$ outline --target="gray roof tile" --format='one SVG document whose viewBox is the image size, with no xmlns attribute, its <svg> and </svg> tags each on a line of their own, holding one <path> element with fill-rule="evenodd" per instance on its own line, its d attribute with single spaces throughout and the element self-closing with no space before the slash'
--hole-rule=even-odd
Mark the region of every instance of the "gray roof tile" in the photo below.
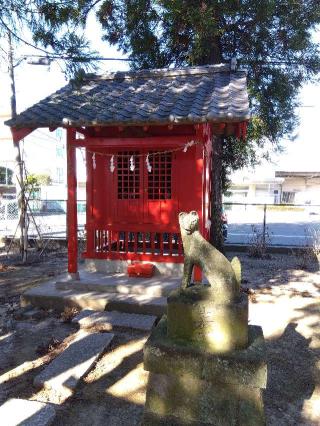
<svg viewBox="0 0 320 426">
<path fill-rule="evenodd" d="M 242 71 L 231 72 L 228 65 L 213 65 L 207 66 L 176 69 L 148 70 L 132 72 L 121 72 L 99 76 L 88 75 L 80 88 L 76 88 L 69 84 L 21 113 L 17 117 L 6 122 L 9 126 L 17 128 L 28 127 L 59 127 L 67 124 L 78 125 L 131 125 L 181 123 L 194 123 L 208 121 L 223 121 L 230 122 L 250 119 L 246 78 L 246 73 Z"/>
</svg>

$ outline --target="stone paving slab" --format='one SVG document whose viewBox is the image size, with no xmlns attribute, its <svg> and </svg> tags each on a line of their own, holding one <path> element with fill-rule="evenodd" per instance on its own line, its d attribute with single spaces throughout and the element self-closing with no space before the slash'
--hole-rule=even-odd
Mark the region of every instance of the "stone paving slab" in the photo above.
<svg viewBox="0 0 320 426">
<path fill-rule="evenodd" d="M 100 330 L 110 331 L 115 327 L 121 327 L 147 331 L 151 330 L 157 318 L 156 316 L 150 315 L 132 314 L 124 313 L 116 311 L 107 311 L 103 312 L 90 310 L 84 310 L 71 321 L 74 323 L 78 323 L 80 326 L 80 328 L 89 328 L 94 327 Z"/>
<path fill-rule="evenodd" d="M 32 401 L 12 398 L 5 402 L 0 408 L 0 421 L 1 425 L 6 426 L 48 426 L 52 424 L 56 414 L 55 408 L 51 404 L 43 403 L 36 401 Z"/>
<path fill-rule="evenodd" d="M 80 271 L 80 280 L 71 280 L 66 278 L 56 282 L 56 288 L 60 290 L 74 290 L 86 292 L 91 291 L 111 293 L 142 295 L 146 295 L 150 297 L 158 297 L 167 296 L 173 290 L 179 287 L 181 280 L 179 277 L 169 277 L 156 275 L 150 278 L 130 277 L 126 274 L 123 273 L 109 274 L 98 272 Z"/>
<path fill-rule="evenodd" d="M 118 311 L 137 314 L 155 315 L 159 317 L 166 313 L 167 301 L 167 297 L 152 297 L 147 295 L 133 294 L 127 294 L 99 292 L 85 292 L 74 289 L 66 290 L 61 290 L 57 289 L 54 281 L 48 281 L 35 288 L 30 289 L 21 296 L 21 303 L 23 307 L 29 304 L 47 309 L 55 309 L 63 311 L 66 306 L 84 309 L 90 309 L 98 311 Z"/>
<path fill-rule="evenodd" d="M 148 315 L 155 315 L 159 317 L 166 313 L 167 307 L 167 297 L 152 297 L 145 295 L 134 295 L 112 294 L 112 297 L 107 298 L 105 310 L 110 311 L 119 311 L 128 313 Z"/>
<path fill-rule="evenodd" d="M 181 283 L 181 274 L 176 274 L 176 276 L 168 276 L 156 274 L 155 276 L 149 278 L 137 277 L 130 277 L 125 273 L 107 273 L 85 270 L 81 270 L 79 273 L 80 280 L 70 279 L 67 274 L 56 281 L 56 288 L 60 290 L 75 290 L 85 292 L 91 291 L 96 292 L 113 293 L 117 293 L 125 295 L 146 295 L 150 297 L 167 297 L 171 292 L 179 287 Z M 204 283 L 208 283 L 207 279 L 204 275 L 203 280 Z"/>
<path fill-rule="evenodd" d="M 109 345 L 114 337 L 113 333 L 91 333 L 81 330 L 71 344 L 41 372 L 34 378 L 34 385 L 37 387 L 42 387 L 46 389 L 52 390 L 56 393 L 65 396 L 70 396 L 81 378 L 89 371 L 93 364 Z"/>
</svg>

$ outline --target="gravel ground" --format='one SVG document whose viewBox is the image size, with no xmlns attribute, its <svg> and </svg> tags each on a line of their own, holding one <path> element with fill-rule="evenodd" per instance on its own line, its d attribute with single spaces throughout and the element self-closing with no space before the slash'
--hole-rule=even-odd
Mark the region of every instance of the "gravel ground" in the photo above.
<svg viewBox="0 0 320 426">
<path fill-rule="evenodd" d="M 301 269 L 302 257 L 275 254 L 269 259 L 254 259 L 239 253 L 243 269 L 243 287 L 247 288 L 250 296 L 250 323 L 262 325 L 266 339 L 268 362 L 268 385 L 264 395 L 267 423 L 273 426 L 290 425 L 320 425 L 320 274 L 318 264 L 310 262 L 308 270 Z M 58 256 L 53 256 L 44 262 L 27 266 L 9 264 L 0 267 L 0 404 L 11 397 L 25 398 L 43 401 L 50 400 L 50 394 L 42 390 L 37 392 L 32 385 L 33 379 L 45 364 L 62 351 L 76 332 L 76 326 L 64 322 L 54 311 L 25 311 L 19 307 L 19 295 L 28 288 L 47 278 L 65 270 L 65 259 Z M 118 331 L 111 346 L 81 383 L 73 397 L 57 405 L 58 414 L 54 425 L 129 426 L 138 425 L 143 411 L 147 374 L 143 369 L 142 348 L 148 335 L 142 333 Z"/>
</svg>

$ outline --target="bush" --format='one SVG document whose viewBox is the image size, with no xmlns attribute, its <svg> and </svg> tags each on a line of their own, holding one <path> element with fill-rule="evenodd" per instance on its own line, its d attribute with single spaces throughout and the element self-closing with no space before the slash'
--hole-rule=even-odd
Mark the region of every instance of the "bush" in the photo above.
<svg viewBox="0 0 320 426">
<path fill-rule="evenodd" d="M 316 265 L 318 270 L 319 265 L 320 255 L 320 229 L 312 228 L 308 228 L 305 232 L 307 242 L 309 239 L 310 243 L 305 245 L 305 246 L 295 250 L 294 253 L 297 259 L 297 267 L 304 270 L 308 270 Z"/>
<path fill-rule="evenodd" d="M 267 252 L 268 245 L 270 244 L 270 238 L 267 227 L 264 234 L 263 231 L 258 230 L 255 225 L 251 225 L 252 229 L 252 233 L 253 235 L 249 241 L 248 253 L 249 257 L 260 258 L 269 258 L 271 257 Z"/>
</svg>

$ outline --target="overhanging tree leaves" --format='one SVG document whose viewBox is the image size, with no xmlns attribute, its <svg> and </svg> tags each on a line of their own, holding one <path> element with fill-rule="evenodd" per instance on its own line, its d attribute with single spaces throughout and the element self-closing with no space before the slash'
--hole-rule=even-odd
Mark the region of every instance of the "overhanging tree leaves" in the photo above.
<svg viewBox="0 0 320 426">
<path fill-rule="evenodd" d="M 14 70 L 25 58 L 21 55 L 15 57 L 15 47 L 20 44 L 34 48 L 53 59 L 63 59 L 65 66 L 65 75 L 81 75 L 81 65 L 88 69 L 92 66 L 92 54 L 86 40 L 79 30 L 84 24 L 91 7 L 96 2 L 80 1 L 60 1 L 18 0 L 0 1 L 0 40 L 7 39 L 5 44 L 1 42 L 0 55 L 7 63 L 11 84 L 11 117 L 16 117 L 16 105 L 15 80 Z M 19 172 L 18 181 L 20 188 L 18 195 L 20 238 L 20 247 L 23 261 L 27 261 L 28 235 L 28 228 L 27 205 L 24 163 L 19 144 L 14 142 L 17 164 Z M 25 34 L 29 30 L 32 36 L 32 40 Z"/>
<path fill-rule="evenodd" d="M 173 66 L 214 64 L 228 61 L 235 56 L 241 66 L 247 70 L 252 117 L 246 143 L 230 140 L 217 141 L 217 148 L 222 158 L 221 175 L 214 178 L 222 180 L 216 183 L 216 188 L 224 189 L 227 181 L 227 172 L 255 161 L 256 146 L 262 146 L 267 139 L 277 145 L 282 136 L 291 136 L 297 122 L 295 110 L 298 103 L 297 94 L 303 83 L 315 78 L 320 69 L 319 47 L 313 39 L 312 35 L 320 21 L 320 4 L 318 0 L 288 0 L 284 1 L 272 0 L 231 0 L 227 1 L 211 0 L 161 0 L 155 1 L 145 0 L 115 1 L 107 0 L 100 3 L 97 15 L 104 30 L 104 40 L 116 45 L 132 59 L 131 66 L 135 69 Z M 217 247 L 221 247 L 222 240 L 219 223 L 219 211 L 221 207 L 221 194 L 216 194 L 215 211 L 216 224 L 213 234 L 213 241 Z"/>
<path fill-rule="evenodd" d="M 233 57 L 237 58 L 241 66 L 247 69 L 252 117 L 246 142 L 219 140 L 222 166 L 217 188 L 227 181 L 227 172 L 254 160 L 256 146 L 262 146 L 267 139 L 276 145 L 283 136 L 291 135 L 297 123 L 296 111 L 298 90 L 304 82 L 311 80 L 318 74 L 320 67 L 319 47 L 312 35 L 320 21 L 320 4 L 318 0 L 228 0 L 224 1 L 216 0 L 70 0 L 59 1 L 41 0 L 26 1 L 16 0 L 4 2 L 0 0 L 0 37 L 9 27 L 14 34 L 24 24 L 33 32 L 34 42 L 42 44 L 45 48 L 64 56 L 69 60 L 68 72 L 73 73 L 82 64 L 88 64 L 91 58 L 86 41 L 76 30 L 84 24 L 90 11 L 95 7 L 97 11 L 97 16 L 104 30 L 104 39 L 116 46 L 132 60 L 131 67 L 135 69 L 173 66 L 214 64 L 228 61 Z M 217 194 L 215 217 L 219 216 L 221 196 Z M 213 237 L 218 236 L 217 246 L 221 245 L 218 222 Z"/>
<path fill-rule="evenodd" d="M 252 111 L 255 118 L 250 136 L 258 141 L 265 138 L 276 141 L 285 134 L 290 134 L 296 122 L 295 112 L 297 91 L 302 83 L 312 78 L 319 72 L 320 66 L 319 46 L 312 40 L 312 32 L 320 22 L 320 4 L 318 0 L 265 1 L 251 0 L 245 1 L 235 0 L 225 1 L 173 0 L 151 1 L 145 0 L 117 1 L 105 0 L 101 5 L 97 15 L 105 32 L 104 39 L 113 44 L 117 44 L 124 53 L 129 53 L 132 60 L 131 66 L 138 69 L 154 67 L 213 64 L 227 61 L 234 56 L 248 71 L 248 77 Z"/>
<path fill-rule="evenodd" d="M 83 31 L 87 17 L 92 8 L 97 2 L 93 0 L 80 0 L 76 1 L 70 0 L 59 1 L 41 0 L 20 0 L 0 1 L 0 39 L 5 39 L 10 34 L 12 42 L 25 46 L 34 47 L 38 50 L 34 53 L 45 55 L 53 59 L 63 59 L 62 65 L 67 76 L 72 77 L 76 75 L 82 68 L 88 70 L 93 69 L 95 65 L 94 58 L 97 53 L 91 50 L 88 42 L 84 36 Z M 32 40 L 28 35 L 29 30 Z"/>
</svg>

